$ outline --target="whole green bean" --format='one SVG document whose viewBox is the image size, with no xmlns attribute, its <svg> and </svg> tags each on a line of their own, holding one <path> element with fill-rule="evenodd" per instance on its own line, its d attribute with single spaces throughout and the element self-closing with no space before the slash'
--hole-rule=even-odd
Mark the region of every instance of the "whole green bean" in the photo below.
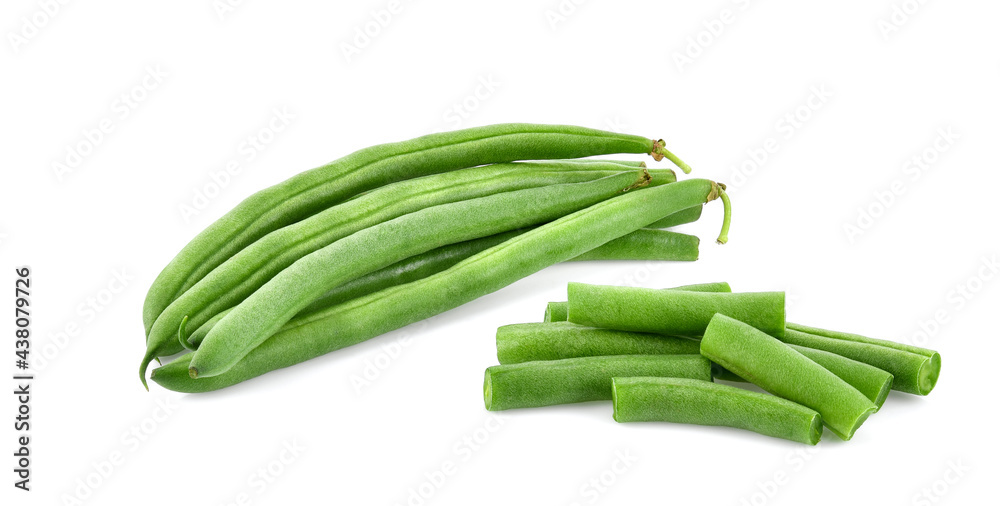
<svg viewBox="0 0 1000 506">
<path fill-rule="evenodd" d="M 802 332 L 788 328 L 780 339 L 786 343 L 834 353 L 881 369 L 893 375 L 892 389 L 918 395 L 926 395 L 934 388 L 937 377 L 932 358 L 927 356 L 874 344 L 830 338 Z"/>
<path fill-rule="evenodd" d="M 893 384 L 893 375 L 879 368 L 833 353 L 807 347 L 790 344 L 791 348 L 822 366 L 842 379 L 863 394 L 875 404 L 877 408 L 881 408 Z M 717 366 L 713 370 L 713 378 L 740 382 L 746 381 L 729 371 Z"/>
<path fill-rule="evenodd" d="M 612 396 L 612 378 L 618 376 L 660 376 L 679 377 L 711 381 L 710 362 L 700 355 L 625 355 L 572 358 L 559 360 L 525 362 L 492 366 L 486 369 L 484 383 L 484 398 L 486 409 L 492 411 L 573 403 L 597 400 L 610 400 Z"/>
<path fill-rule="evenodd" d="M 185 355 L 154 371 L 153 380 L 168 389 L 185 392 L 206 392 L 226 387 L 283 367 L 287 367 L 357 343 L 441 313 L 498 290 L 547 266 L 567 260 L 679 210 L 716 199 L 723 192 L 717 183 L 701 179 L 693 179 L 636 192 L 630 192 L 574 213 L 525 233 L 473 256 L 444 271 L 421 280 L 386 289 L 289 322 L 278 332 L 252 351 L 226 373 L 214 377 L 191 379 L 188 373 L 192 353 Z M 730 210 L 727 205 L 722 228 L 728 227 Z"/>
<path fill-rule="evenodd" d="M 771 393 L 818 411 L 822 415 L 823 421 L 838 437 L 848 441 L 864 421 L 877 409 L 874 403 L 863 394 L 835 374 L 785 344 L 750 325 L 722 314 L 717 314 L 708 326 L 701 342 L 701 354 L 752 383 Z"/>
<path fill-rule="evenodd" d="M 285 323 L 331 288 L 414 255 L 442 246 L 548 221 L 644 185 L 649 178 L 645 168 L 636 173 L 627 172 L 593 181 L 519 190 L 426 208 L 359 231 L 305 256 L 266 282 L 218 322 L 203 340 L 191 362 L 190 371 L 193 377 L 218 375 L 230 368 L 251 350 L 272 335 Z"/>
<path fill-rule="evenodd" d="M 296 223 L 270 233 L 235 254 L 206 275 L 166 307 L 154 323 L 147 336 L 147 355 L 152 357 L 169 355 L 180 351 L 176 328 L 183 318 L 188 317 L 188 325 L 198 327 L 223 310 L 235 306 L 279 272 L 304 256 L 355 232 L 415 211 L 437 205 L 471 199 L 502 192 L 558 184 L 590 181 L 615 174 L 636 171 L 614 163 L 589 163 L 586 170 L 574 170 L 585 165 L 568 162 L 499 164 L 466 169 L 407 180 L 377 188 L 364 196 L 330 208 Z M 671 171 L 656 173 L 654 184 L 661 184 L 677 180 Z"/>
<path fill-rule="evenodd" d="M 817 411 L 779 397 L 705 381 L 680 378 L 654 377 L 615 377 L 612 382 L 614 418 L 617 422 L 646 422 L 659 421 L 714 426 L 723 426 L 752 431 L 769 436 L 814 445 L 819 442 L 822 432 L 822 418 Z"/>
<path fill-rule="evenodd" d="M 361 192 L 397 181 L 479 165 L 520 160 L 574 158 L 619 153 L 651 154 L 657 161 L 666 157 L 688 173 L 691 169 L 665 148 L 662 140 L 654 141 L 643 137 L 561 125 L 502 124 L 428 135 L 403 142 L 378 145 L 363 149 L 323 166 L 299 174 L 281 183 L 253 194 L 224 216 L 209 226 L 184 247 L 156 278 L 147 295 L 143 308 L 143 319 L 147 335 L 158 316 L 170 303 L 212 270 L 241 249 L 271 232 L 301 220 Z"/>
<path fill-rule="evenodd" d="M 568 301 L 561 301 L 557 302 L 548 302 L 543 321 L 546 322 L 556 322 L 567 321 L 568 309 Z M 716 283 L 707 283 L 686 285 L 669 288 L 665 290 L 680 290 L 700 292 L 732 292 L 729 284 L 725 282 L 718 282 Z"/>
<path fill-rule="evenodd" d="M 941 362 L 940 354 L 936 351 L 920 347 L 892 341 L 877 339 L 849 333 L 827 330 L 789 322 L 786 324 L 786 328 L 801 332 L 839 340 L 856 342 L 885 347 L 927 357 L 930 359 L 925 368 L 918 376 L 918 386 L 913 393 L 924 391 L 924 395 L 930 392 L 935 386 L 940 374 Z"/>
<path fill-rule="evenodd" d="M 567 322 L 529 323 L 508 325 L 499 327 L 496 334 L 497 354 L 499 362 L 503 364 L 593 356 L 626 355 L 699 354 L 699 341 L 687 338 L 603 329 L 582 326 Z"/>
<path fill-rule="evenodd" d="M 587 326 L 690 337 L 698 337 L 703 333 L 713 316 L 718 313 L 738 319 L 766 332 L 780 335 L 784 329 L 785 317 L 784 292 L 716 293 L 696 292 L 680 290 L 668 290 L 569 283 L 568 288 L 569 300 L 568 321 Z"/>
<path fill-rule="evenodd" d="M 641 229 L 630 233 L 627 237 L 631 240 L 625 241 L 613 241 L 597 249 L 583 254 L 573 259 L 574 261 L 597 260 L 606 260 L 608 255 L 621 260 L 693 261 L 698 259 L 700 242 L 698 237 L 670 231 L 653 229 Z"/>
<path fill-rule="evenodd" d="M 697 221 L 701 216 L 703 208 L 702 204 L 678 212 L 671 215 L 650 225 L 646 228 L 657 229 L 661 229 L 668 228 Z"/>
</svg>

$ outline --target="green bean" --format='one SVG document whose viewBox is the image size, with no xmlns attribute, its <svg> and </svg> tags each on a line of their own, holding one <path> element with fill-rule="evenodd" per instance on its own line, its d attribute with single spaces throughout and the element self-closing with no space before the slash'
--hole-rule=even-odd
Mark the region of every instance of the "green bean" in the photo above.
<svg viewBox="0 0 1000 506">
<path fill-rule="evenodd" d="M 568 309 L 568 301 L 561 301 L 557 302 L 548 302 L 543 321 L 546 322 L 556 322 L 567 321 Z M 686 285 L 665 289 L 668 290 L 681 290 L 699 292 L 732 292 L 729 284 L 725 282 L 719 282 L 715 283 L 707 283 Z"/>
<path fill-rule="evenodd" d="M 325 165 L 299 174 L 279 184 L 256 193 L 204 230 L 182 249 L 158 276 L 149 291 L 143 306 L 143 319 L 147 335 L 160 314 L 169 304 L 225 260 L 266 234 L 301 220 L 361 192 L 397 181 L 479 165 L 520 160 L 574 158 L 619 153 L 651 154 L 656 161 L 666 157 L 688 173 L 691 169 L 665 148 L 662 140 L 654 141 L 641 137 L 570 126 L 519 124 L 502 124 L 428 135 L 407 141 L 368 147 Z"/>
<path fill-rule="evenodd" d="M 686 209 L 673 214 L 648 226 L 647 228 L 658 229 L 668 228 L 697 221 L 700 217 L 704 206 L 698 205 Z"/>
<path fill-rule="evenodd" d="M 779 397 L 705 381 L 680 378 L 652 377 L 615 377 L 612 382 L 614 418 L 617 422 L 648 422 L 657 421 L 738 428 L 773 437 L 814 445 L 819 442 L 822 432 L 822 417 L 814 410 Z"/>
<path fill-rule="evenodd" d="M 713 293 L 583 284 L 579 283 L 568 283 L 569 300 L 568 321 L 588 326 L 689 337 L 701 336 L 713 316 L 718 313 L 736 318 L 766 332 L 779 335 L 784 329 L 784 292 Z"/>
<path fill-rule="evenodd" d="M 400 261 L 393 265 L 361 277 L 331 290 L 298 313 L 296 317 L 303 316 L 364 295 L 393 286 L 423 278 L 443 270 L 476 253 L 526 231 L 526 228 L 514 231 L 447 246 Z M 651 230 L 641 229 L 613 240 L 584 254 L 588 260 L 663 259 L 673 256 L 683 256 L 683 243 L 680 252 L 670 254 L 671 243 L 661 244 L 649 241 L 646 235 Z M 208 331 L 232 309 L 230 308 L 220 312 L 199 327 L 186 339 L 182 341 L 186 348 L 193 351 L 204 338 Z"/>
<path fill-rule="evenodd" d="M 790 344 L 791 348 L 822 366 L 842 379 L 863 394 L 875 404 L 877 408 L 881 408 L 893 384 L 893 375 L 879 368 L 833 353 L 807 347 Z M 746 381 L 729 371 L 717 366 L 713 368 L 713 378 L 739 382 Z"/>
<path fill-rule="evenodd" d="M 154 371 L 153 380 L 168 389 L 184 392 L 205 392 L 215 390 L 355 344 L 449 310 L 493 292 L 546 267 L 569 259 L 684 208 L 717 199 L 722 191 L 716 183 L 701 179 L 693 179 L 636 192 L 630 192 L 594 205 L 527 232 L 473 256 L 444 271 L 421 280 L 386 289 L 289 322 L 225 373 L 212 377 L 193 379 L 188 374 L 192 354 L 185 355 Z M 730 209 L 725 207 L 723 229 L 729 225 Z"/>
<path fill-rule="evenodd" d="M 166 356 L 180 351 L 176 325 L 186 316 L 190 326 L 198 327 L 223 310 L 235 306 L 279 272 L 300 258 L 360 230 L 427 207 L 475 198 L 502 192 L 557 184 L 590 181 L 626 171 L 632 173 L 636 171 L 614 163 L 588 163 L 588 170 L 574 170 L 584 165 L 576 163 L 549 162 L 535 163 L 497 164 L 422 177 L 387 185 L 371 191 L 365 196 L 328 209 L 296 223 L 270 233 L 237 253 L 210 272 L 166 307 L 154 323 L 147 336 L 147 357 Z M 654 184 L 663 184 L 677 180 L 671 170 L 655 174 Z"/>
<path fill-rule="evenodd" d="M 802 332 L 788 328 L 781 338 L 783 342 L 837 354 L 884 370 L 893 376 L 892 389 L 918 395 L 926 395 L 934 388 L 937 377 L 932 358 L 927 356 L 869 343 L 837 339 Z"/>
<path fill-rule="evenodd" d="M 918 375 L 917 387 L 913 393 L 926 392 L 920 395 L 925 395 L 933 389 L 939 377 L 941 365 L 941 355 L 936 351 L 920 347 L 897 342 L 866 337 L 860 335 L 811 327 L 790 322 L 786 324 L 786 328 L 806 333 L 828 338 L 880 346 L 924 356 L 930 359 Z"/>
<path fill-rule="evenodd" d="M 848 441 L 864 421 L 877 409 L 874 403 L 863 394 L 836 375 L 785 344 L 748 324 L 718 313 L 711 321 L 701 342 L 701 354 L 752 383 L 771 393 L 818 411 L 822 415 L 823 421 L 838 437 Z"/>
<path fill-rule="evenodd" d="M 508 325 L 497 328 L 496 339 L 498 360 L 502 364 L 593 356 L 624 355 L 699 354 L 699 341 L 687 338 L 585 327 L 567 322 L 547 323 L 529 323 Z"/>
<path fill-rule="evenodd" d="M 359 231 L 303 257 L 265 283 L 218 322 L 201 343 L 191 363 L 190 371 L 193 376 L 213 376 L 224 372 L 254 348 L 269 337 L 296 314 L 331 288 L 414 255 L 442 246 L 548 221 L 649 183 L 649 175 L 643 170 L 637 173 L 627 172 L 590 182 L 557 185 L 513 191 L 426 208 Z"/>
<path fill-rule="evenodd" d="M 679 377 L 710 381 L 711 375 L 709 361 L 699 355 L 625 355 L 572 358 L 559 360 L 526 362 L 493 366 L 486 369 L 484 383 L 484 398 L 486 409 L 492 411 L 612 399 L 612 378 L 618 376 L 660 376 Z"/>
<path fill-rule="evenodd" d="M 597 260 L 606 260 L 608 256 L 622 260 L 693 261 L 697 261 L 699 254 L 699 237 L 665 230 L 647 229 L 641 229 L 628 234 L 629 241 L 612 241 L 599 248 L 583 254 L 573 259 L 574 261 Z"/>
</svg>

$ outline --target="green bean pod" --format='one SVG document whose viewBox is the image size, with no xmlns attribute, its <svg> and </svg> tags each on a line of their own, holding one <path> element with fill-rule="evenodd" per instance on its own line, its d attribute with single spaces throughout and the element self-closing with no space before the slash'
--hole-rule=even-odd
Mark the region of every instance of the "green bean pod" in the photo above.
<svg viewBox="0 0 1000 506">
<path fill-rule="evenodd" d="M 606 244 L 601 247 L 574 258 L 573 261 L 605 260 L 609 257 L 621 260 L 692 261 L 697 261 L 699 254 L 699 237 L 665 230 L 647 229 L 641 229 L 628 234 L 630 241 L 613 241 Z"/>
<path fill-rule="evenodd" d="M 279 329 L 285 323 L 331 288 L 409 257 L 442 246 L 549 221 L 647 184 L 650 176 L 643 169 L 637 173 L 627 172 L 593 181 L 519 190 L 426 208 L 359 231 L 305 256 L 266 282 L 217 323 L 202 342 L 192 360 L 190 370 L 193 377 L 218 375 L 224 372 Z"/>
<path fill-rule="evenodd" d="M 545 312 L 543 322 L 558 322 L 567 321 L 569 301 L 548 302 Z M 669 288 L 665 290 L 680 290 L 700 292 L 731 292 L 731 288 L 727 282 L 714 282 L 710 283 L 693 284 Z"/>
<path fill-rule="evenodd" d="M 822 329 L 789 322 L 785 328 L 805 333 L 838 340 L 855 342 L 884 347 L 928 357 L 929 360 L 917 376 L 916 387 L 912 393 L 926 392 L 920 395 L 926 395 L 933 389 L 940 375 L 941 361 L 940 354 L 936 351 L 920 347 L 892 341 L 872 338 L 855 334 Z"/>
<path fill-rule="evenodd" d="M 711 320 L 701 342 L 701 354 L 739 376 L 769 392 L 817 411 L 822 415 L 823 421 L 839 438 L 850 440 L 859 426 L 877 409 L 875 404 L 860 392 L 835 374 L 778 340 L 747 324 L 720 313 Z"/>
<path fill-rule="evenodd" d="M 709 361 L 699 355 L 636 355 L 632 356 L 606 356 L 573 358 L 560 360 L 527 362 L 492 366 L 486 369 L 484 383 L 484 398 L 486 410 L 493 411 L 612 399 L 612 378 L 619 376 L 662 376 L 687 378 L 708 381 L 712 380 Z"/>
<path fill-rule="evenodd" d="M 569 283 L 568 288 L 569 300 L 568 321 L 586 326 L 690 337 L 700 337 L 716 313 L 723 314 L 747 323 L 765 332 L 780 335 L 784 329 L 785 317 L 784 292 L 715 293 Z"/>
<path fill-rule="evenodd" d="M 719 198 L 723 190 L 716 183 L 702 179 L 693 179 L 636 192 L 630 192 L 594 205 L 527 232 L 475 255 L 442 272 L 420 280 L 386 289 L 289 322 L 225 373 L 212 377 L 193 379 L 188 374 L 192 354 L 185 355 L 154 371 L 152 379 L 165 388 L 183 392 L 205 392 L 215 390 L 323 355 L 444 312 L 498 290 L 550 265 L 565 261 L 682 209 Z M 722 230 L 728 227 L 730 211 L 727 205 Z"/>
<path fill-rule="evenodd" d="M 612 382 L 614 418 L 617 422 L 653 422 L 658 421 L 713 426 L 723 426 L 752 431 L 764 435 L 812 445 L 819 443 L 822 432 L 822 418 L 817 411 L 779 397 L 705 381 L 680 378 L 654 377 L 615 377 Z"/>
<path fill-rule="evenodd" d="M 666 157 L 688 173 L 691 169 L 665 148 L 662 140 L 654 141 L 643 137 L 561 125 L 501 124 L 428 135 L 407 141 L 373 146 L 355 152 L 328 164 L 299 174 L 283 182 L 251 195 L 228 213 L 201 232 L 177 254 L 158 276 L 148 292 L 143 308 L 143 319 L 147 335 L 162 311 L 174 300 L 228 258 L 270 232 L 295 223 L 359 193 L 397 181 L 474 166 L 512 161 L 575 158 L 619 153 L 650 154 L 657 160 Z"/>
<path fill-rule="evenodd" d="M 678 212 L 664 218 L 648 226 L 647 228 L 656 229 L 663 229 L 694 222 L 700 219 L 703 208 L 702 204 Z"/>
<path fill-rule="evenodd" d="M 780 339 L 786 343 L 829 352 L 882 369 L 893 376 L 892 389 L 918 395 L 927 395 L 934 388 L 938 370 L 934 366 L 934 360 L 930 357 L 902 350 L 874 344 L 830 338 L 802 332 L 788 328 Z"/>
<path fill-rule="evenodd" d="M 567 322 L 547 323 L 528 323 L 508 325 L 499 327 L 496 334 L 497 356 L 501 364 L 595 356 L 624 355 L 650 355 L 699 354 L 699 342 L 688 338 L 603 329 L 582 326 Z"/>
<path fill-rule="evenodd" d="M 625 172 L 633 173 L 637 170 L 614 163 L 589 163 L 586 170 L 578 170 L 583 164 L 563 162 L 499 164 L 466 169 L 407 180 L 374 189 L 364 196 L 330 208 L 301 221 L 270 233 L 235 254 L 205 276 L 166 307 L 154 323 L 147 336 L 147 356 L 166 356 L 180 351 L 177 330 L 178 323 L 187 316 L 189 326 L 197 328 L 221 311 L 235 306 L 279 272 L 304 256 L 355 232 L 415 211 L 437 205 L 476 198 L 497 193 L 556 184 L 592 181 L 602 177 Z M 663 184 L 677 180 L 672 171 L 661 171 L 653 174 L 652 184 Z"/>
<path fill-rule="evenodd" d="M 893 375 L 879 368 L 833 353 L 807 347 L 790 344 L 791 348 L 822 366 L 839 377 L 866 396 L 870 400 L 880 409 L 893 385 Z M 746 381 L 731 372 L 720 367 L 715 367 L 713 371 L 713 378 L 739 382 Z"/>
</svg>

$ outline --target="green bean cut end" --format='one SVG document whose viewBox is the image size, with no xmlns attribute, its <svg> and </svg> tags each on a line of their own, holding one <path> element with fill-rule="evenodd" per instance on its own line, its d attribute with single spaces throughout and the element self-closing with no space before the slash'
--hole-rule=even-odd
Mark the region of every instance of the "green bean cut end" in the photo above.
<svg viewBox="0 0 1000 506">
<path fill-rule="evenodd" d="M 924 362 L 919 371 L 918 381 L 919 395 L 928 395 L 935 387 L 940 373 L 941 361 L 940 353 L 934 353 L 928 361 Z"/>
</svg>

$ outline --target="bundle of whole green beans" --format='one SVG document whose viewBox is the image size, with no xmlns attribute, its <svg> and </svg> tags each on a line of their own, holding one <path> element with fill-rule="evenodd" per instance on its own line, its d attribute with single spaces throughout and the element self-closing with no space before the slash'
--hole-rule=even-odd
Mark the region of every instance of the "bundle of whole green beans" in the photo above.
<svg viewBox="0 0 1000 506">
<path fill-rule="evenodd" d="M 499 328 L 496 337 L 499 365 L 487 368 L 484 387 L 486 409 L 495 410 L 607 399 L 611 399 L 616 422 L 660 421 L 733 427 L 813 445 L 818 443 L 824 425 L 843 440 L 849 440 L 864 421 L 884 404 L 890 389 L 925 396 L 935 387 L 940 371 L 940 355 L 935 351 L 904 344 L 786 322 L 783 292 L 732 293 L 727 282 L 682 286 L 663 290 L 570 283 L 567 302 L 549 302 L 542 323 L 515 324 Z M 752 383 L 773 395 L 712 382 L 716 379 Z"/>
<path fill-rule="evenodd" d="M 503 124 L 424 136 L 408 141 L 369 147 L 253 194 L 194 238 L 161 272 L 147 294 L 143 309 L 147 348 L 139 369 L 144 386 L 149 363 L 185 352 L 152 372 L 151 379 L 167 388 L 188 393 L 215 390 L 354 344 L 464 304 L 555 263 L 573 260 L 697 260 L 698 238 L 661 229 L 698 220 L 703 204 L 721 198 L 725 209 L 720 244 L 728 239 L 729 203 L 723 185 L 700 178 L 678 182 L 674 170 L 647 168 L 644 162 L 582 159 L 599 155 L 648 154 L 658 161 L 666 157 L 686 173 L 691 169 L 665 148 L 662 140 L 571 126 L 522 124 Z"/>
</svg>

